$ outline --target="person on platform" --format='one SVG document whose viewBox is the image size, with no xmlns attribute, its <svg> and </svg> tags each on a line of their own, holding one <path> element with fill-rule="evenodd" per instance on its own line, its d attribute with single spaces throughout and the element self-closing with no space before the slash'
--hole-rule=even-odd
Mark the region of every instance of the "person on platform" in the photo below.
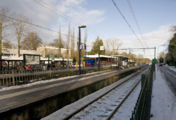
<svg viewBox="0 0 176 120">
<path fill-rule="evenodd" d="M 32 72 L 32 69 L 30 65 L 29 65 L 25 68 L 28 70 L 31 72 Z"/>
</svg>

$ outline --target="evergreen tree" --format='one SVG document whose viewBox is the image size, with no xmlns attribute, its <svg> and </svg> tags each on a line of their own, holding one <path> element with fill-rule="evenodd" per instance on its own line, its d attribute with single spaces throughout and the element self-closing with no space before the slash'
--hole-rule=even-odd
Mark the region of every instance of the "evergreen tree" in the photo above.
<svg viewBox="0 0 176 120">
<path fill-rule="evenodd" d="M 98 35 L 97 38 L 94 43 L 92 48 L 89 54 L 92 55 L 98 54 L 99 50 L 100 45 L 101 46 L 105 46 L 103 44 L 103 42 L 101 38 L 100 40 Z M 105 55 L 105 51 L 103 50 L 104 51 L 100 51 L 100 55 Z"/>
<path fill-rule="evenodd" d="M 166 56 L 167 62 L 169 65 L 176 65 L 176 33 L 174 33 L 173 37 L 171 39 L 169 44 L 168 51 L 169 51 Z"/>
</svg>

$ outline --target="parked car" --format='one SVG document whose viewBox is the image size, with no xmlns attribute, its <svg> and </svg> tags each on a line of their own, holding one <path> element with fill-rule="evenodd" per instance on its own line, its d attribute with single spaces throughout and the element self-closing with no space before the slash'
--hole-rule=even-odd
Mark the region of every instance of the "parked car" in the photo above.
<svg viewBox="0 0 176 120">
<path fill-rule="evenodd" d="M 159 66 L 163 66 L 163 64 L 159 64 Z"/>
</svg>

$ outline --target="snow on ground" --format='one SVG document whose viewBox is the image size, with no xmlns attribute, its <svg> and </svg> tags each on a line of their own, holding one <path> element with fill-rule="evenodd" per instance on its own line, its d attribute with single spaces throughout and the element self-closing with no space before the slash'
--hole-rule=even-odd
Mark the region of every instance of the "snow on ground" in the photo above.
<svg viewBox="0 0 176 120">
<path fill-rule="evenodd" d="M 156 74 L 156 80 L 153 81 L 153 86 L 152 97 L 151 110 L 151 114 L 154 116 L 150 118 L 152 119 L 150 120 L 175 120 L 176 118 L 176 97 L 172 91 L 169 87 L 164 75 L 164 74 L 161 73 L 160 69 L 157 69 Z"/>
<path fill-rule="evenodd" d="M 76 110 L 80 108 L 84 105 L 85 105 L 94 99 L 95 99 L 102 95 L 106 92 L 113 88 L 124 81 L 125 79 L 129 78 L 135 74 L 135 73 L 132 74 L 108 86 L 101 89 L 100 90 L 93 93 L 89 95 L 88 95 L 81 99 L 71 104 L 64 107 L 49 115 L 44 118 L 40 119 L 43 120 L 61 120 L 67 116 L 72 113 Z M 129 119 L 129 115 L 131 118 L 131 114 L 134 108 L 136 101 L 140 91 L 140 82 L 136 89 L 135 87 L 134 93 L 132 92 L 126 103 L 129 105 L 124 105 L 121 110 L 126 109 L 126 107 L 127 107 L 129 111 L 122 113 L 121 113 L 125 119 Z M 86 115 L 87 113 L 88 115 L 91 111 L 92 110 L 96 108 L 98 102 L 94 104 L 96 105 L 91 104 L 88 108 L 87 107 L 84 111 L 84 112 L 80 113 L 75 116 L 76 118 L 83 117 L 85 112 Z M 120 95 L 124 96 L 120 93 L 124 93 L 125 90 L 121 89 L 118 88 L 118 93 L 120 94 L 114 95 L 115 99 L 118 99 L 116 98 Z M 105 109 L 98 107 L 99 109 L 93 112 L 95 112 L 99 111 L 99 113 L 106 111 L 108 111 L 104 108 Z M 112 102 L 110 102 L 110 98 L 104 98 L 105 101 L 112 104 Z M 142 75 L 137 75 L 139 76 L 135 77 L 135 80 L 139 80 L 141 76 Z M 91 118 L 90 117 L 86 118 L 89 120 L 91 120 Z M 124 88 L 128 88 L 129 87 L 128 85 Z M 85 117 L 84 116 L 84 120 L 86 119 Z M 135 102 L 131 102 L 131 101 L 135 101 Z M 95 114 L 91 115 L 94 116 Z M 146 71 L 147 70 L 143 71 L 146 72 Z M 114 92 L 114 91 L 115 90 L 111 91 Z M 112 105 L 111 107 L 113 107 Z"/>
<path fill-rule="evenodd" d="M 136 84 L 139 80 L 139 79 L 134 78 L 136 79 L 132 79 L 127 82 L 126 82 L 115 89 L 97 101 L 96 101 L 80 112 L 76 115 L 71 118 L 70 120 L 102 120 L 106 120 L 107 118 L 111 113 L 120 103 L 130 91 Z M 130 113 L 129 115 L 131 115 Z"/>
<path fill-rule="evenodd" d="M 163 67 L 166 67 L 170 69 L 171 70 L 175 71 L 176 73 L 176 67 L 174 66 L 170 66 L 166 65 Z"/>
<path fill-rule="evenodd" d="M 28 87 L 40 84 L 52 82 L 56 81 L 60 81 L 70 78 L 75 78 L 79 77 L 79 75 L 76 75 L 72 76 L 62 77 L 60 78 L 47 80 L 43 80 L 35 82 L 33 82 L 34 80 L 29 81 L 33 83 L 30 83 L 22 85 L 10 86 L 11 87 L 4 86 L 0 86 L 0 92 L 3 91 L 15 89 Z M 95 74 L 100 72 L 94 72 L 92 73 L 82 74 L 81 76 L 92 74 Z M 99 73 L 104 72 L 106 71 L 99 71 L 101 72 Z M 106 72 L 109 71 L 111 70 L 107 70 Z"/>
<path fill-rule="evenodd" d="M 29 87 L 35 85 L 46 83 L 51 82 L 57 81 L 64 80 L 68 78 L 73 78 L 78 76 L 80 75 L 74 75 L 76 76 L 71 76 L 54 79 L 48 80 L 43 80 L 35 82 L 22 85 L 17 85 L 8 87 L 6 86 L 0 86 L 0 92 L 3 91 L 15 89 Z M 29 81 L 31 82 L 34 80 Z"/>
<path fill-rule="evenodd" d="M 101 89 L 100 90 L 93 93 L 84 97 L 81 99 L 71 104 L 66 106 L 61 109 L 60 109 L 53 113 L 49 115 L 42 119 L 40 120 L 61 120 L 67 116 L 72 113 L 76 110 L 80 108 L 84 105 L 85 105 L 94 99 L 95 99 L 102 95 L 106 92 L 113 88 L 124 81 L 126 79 L 124 78 L 119 81 L 115 82 L 115 83 Z"/>
<path fill-rule="evenodd" d="M 139 95 L 141 88 L 141 84 L 140 82 L 134 90 L 129 96 L 118 110 L 111 119 L 112 120 L 130 120 L 131 116 L 133 111 Z"/>
</svg>

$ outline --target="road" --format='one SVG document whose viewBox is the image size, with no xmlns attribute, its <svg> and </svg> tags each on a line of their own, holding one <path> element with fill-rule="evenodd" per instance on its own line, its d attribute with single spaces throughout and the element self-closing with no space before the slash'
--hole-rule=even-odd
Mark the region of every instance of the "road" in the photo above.
<svg viewBox="0 0 176 120">
<path fill-rule="evenodd" d="M 158 69 L 159 67 L 162 72 L 162 74 L 163 72 L 166 77 L 166 81 L 167 79 L 171 85 L 171 86 L 173 89 L 171 90 L 174 90 L 175 95 L 176 93 L 176 72 L 172 70 L 171 70 L 168 68 L 164 66 L 158 66 Z"/>
</svg>

